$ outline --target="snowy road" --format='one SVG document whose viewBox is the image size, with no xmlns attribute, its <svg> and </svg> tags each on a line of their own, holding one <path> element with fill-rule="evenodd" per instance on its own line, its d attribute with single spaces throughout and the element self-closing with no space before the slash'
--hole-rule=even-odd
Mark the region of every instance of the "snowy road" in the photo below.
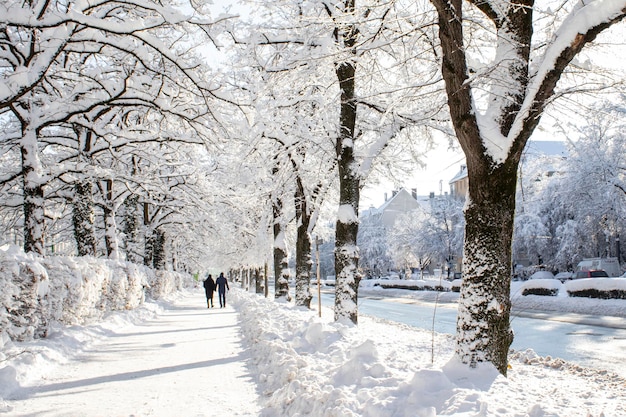
<svg viewBox="0 0 626 417">
<path fill-rule="evenodd" d="M 523 351 L 529 348 L 534 350 L 538 355 L 559 358 L 593 368 L 604 369 L 607 363 L 618 365 L 614 371 L 626 378 L 626 369 L 623 365 L 626 361 L 626 333 L 622 318 L 595 318 L 573 314 L 545 313 L 532 314 L 513 310 L 511 323 L 515 336 L 512 348 L 519 351 Z M 454 334 L 456 330 L 456 304 L 441 304 L 437 306 L 433 303 L 407 298 L 399 298 L 362 295 L 359 299 L 359 312 L 365 314 L 425 329 L 433 329 L 441 333 Z M 323 303 L 327 306 L 334 305 L 334 293 L 325 291 L 322 295 Z M 316 305 L 316 298 L 312 305 Z"/>
<path fill-rule="evenodd" d="M 48 379 L 18 391 L 19 398 L 8 398 L 13 409 L 8 415 L 49 417 L 67 416 L 257 416 L 259 412 L 256 389 L 245 369 L 246 353 L 242 350 L 236 311 L 229 307 L 206 310 L 204 296 L 201 292 L 178 299 L 152 319 L 137 325 L 130 325 L 106 331 L 96 343 L 66 364 L 56 369 Z"/>
</svg>

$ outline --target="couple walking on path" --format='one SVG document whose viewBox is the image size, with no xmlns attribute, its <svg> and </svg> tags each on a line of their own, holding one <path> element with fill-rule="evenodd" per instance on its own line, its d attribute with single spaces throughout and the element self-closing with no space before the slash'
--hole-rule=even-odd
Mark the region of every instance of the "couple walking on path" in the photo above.
<svg viewBox="0 0 626 417">
<path fill-rule="evenodd" d="M 222 272 L 214 283 L 212 276 L 209 274 L 203 284 L 207 300 L 207 308 L 213 307 L 213 293 L 217 288 L 220 305 L 220 308 L 226 307 L 226 290 L 229 290 L 229 286 L 227 281 Z"/>
</svg>

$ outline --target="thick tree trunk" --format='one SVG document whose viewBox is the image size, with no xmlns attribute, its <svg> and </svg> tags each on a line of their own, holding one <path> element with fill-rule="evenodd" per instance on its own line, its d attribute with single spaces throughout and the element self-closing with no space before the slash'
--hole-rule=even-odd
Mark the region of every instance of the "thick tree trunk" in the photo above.
<svg viewBox="0 0 626 417">
<path fill-rule="evenodd" d="M 74 230 L 74 236 L 76 241 L 78 256 L 96 256 L 96 241 L 94 224 L 95 218 L 95 213 L 93 195 L 93 187 L 91 182 L 87 180 L 77 182 L 74 186 L 73 211 L 72 219 Z"/>
<path fill-rule="evenodd" d="M 161 230 L 157 228 L 153 232 L 153 240 L 152 261 L 152 265 L 154 269 L 159 270 L 165 270 L 166 262 L 166 237 L 165 233 Z"/>
<path fill-rule="evenodd" d="M 108 205 L 104 206 L 105 240 L 105 244 L 108 258 L 116 260 L 119 259 L 119 252 L 117 236 L 117 228 L 115 216 L 116 214 L 115 210 Z"/>
<path fill-rule="evenodd" d="M 282 218 L 282 200 L 276 197 L 273 201 L 273 225 L 274 247 L 273 253 L 274 269 L 275 291 L 275 299 L 283 298 L 289 301 L 289 272 L 287 258 L 287 254 L 285 246 L 285 240 L 283 227 L 281 222 Z"/>
<path fill-rule="evenodd" d="M 490 362 L 502 373 L 506 375 L 508 363 L 507 355 L 513 339 L 513 334 L 510 328 L 510 285 L 512 269 L 511 250 L 515 204 L 517 162 L 501 166 L 488 175 L 474 175 L 470 183 L 469 198 L 465 211 L 466 221 L 463 266 L 463 274 L 457 322 L 457 341 L 456 352 L 463 362 L 474 366 L 480 362 Z"/>
<path fill-rule="evenodd" d="M 119 253 L 117 235 L 117 226 L 115 216 L 116 216 L 115 203 L 113 199 L 113 180 L 105 180 L 104 204 L 103 209 L 104 214 L 105 232 L 105 243 L 108 259 L 119 259 Z"/>
<path fill-rule="evenodd" d="M 263 277 L 259 267 L 254 269 L 255 285 L 255 292 L 256 294 L 260 294 L 264 293 L 263 281 Z"/>
<path fill-rule="evenodd" d="M 312 264 L 311 253 L 311 241 L 309 233 L 310 217 L 305 196 L 304 187 L 301 178 L 297 177 L 295 200 L 295 206 L 297 226 L 296 253 L 296 273 L 295 304 L 299 306 L 304 306 L 310 309 L 310 304 L 312 297 L 310 289 L 311 268 Z"/>
<path fill-rule="evenodd" d="M 360 195 L 360 179 L 356 170 L 357 164 L 354 153 L 355 129 L 357 110 L 355 91 L 356 62 L 351 60 L 347 60 L 336 64 L 336 75 L 339 82 L 341 96 L 339 126 L 340 130 L 336 143 L 336 153 L 338 165 L 340 196 L 338 218 L 336 223 L 335 246 L 335 270 L 336 278 L 335 301 L 335 321 L 349 320 L 356 325 L 358 319 L 358 289 L 360 278 L 358 271 L 358 249 L 357 245 L 358 223 L 358 210 Z M 337 42 L 345 47 L 351 54 L 356 55 L 355 45 L 358 32 L 354 24 L 344 26 L 338 33 Z M 345 3 L 345 14 L 355 13 L 355 2 L 350 0 Z"/>
<path fill-rule="evenodd" d="M 506 376 L 508 350 L 513 340 L 509 322 L 510 307 L 511 251 L 517 168 L 524 141 L 519 141 L 517 147 L 513 146 L 506 161 L 496 162 L 487 150 L 477 120 L 472 100 L 463 40 L 462 0 L 432 0 L 439 15 L 439 35 L 443 52 L 442 73 L 445 81 L 451 117 L 457 137 L 466 156 L 469 181 L 469 194 L 465 214 L 466 219 L 463 268 L 463 278 L 457 323 L 457 338 L 456 353 L 462 361 L 472 367 L 481 362 L 491 362 L 502 374 Z M 502 111 L 506 108 L 507 116 L 494 121 L 500 125 L 503 136 L 509 129 L 513 119 L 507 115 L 519 109 L 520 96 L 516 95 L 506 104 L 501 104 L 502 97 L 495 97 L 491 104 Z M 519 62 L 509 63 L 511 72 L 505 81 L 520 82 L 520 62 L 523 68 L 524 57 L 520 56 Z M 490 16 L 496 13 L 485 3 L 480 6 Z M 521 48 L 521 54 L 527 53 L 527 49 Z"/>
<path fill-rule="evenodd" d="M 139 196 L 131 195 L 125 199 L 124 204 L 123 243 L 125 250 L 127 260 L 134 263 L 140 263 L 143 261 L 139 235 L 140 227 L 139 200 Z"/>
<path fill-rule="evenodd" d="M 21 144 L 23 187 L 24 239 L 24 252 L 32 252 L 39 255 L 44 255 L 44 230 L 45 226 L 44 215 L 44 190 L 41 165 L 38 152 L 36 132 L 30 129 L 24 129 Z"/>
<path fill-rule="evenodd" d="M 533 29 L 533 1 L 500 2 L 488 0 L 471 3 L 492 21 L 495 32 L 496 60 L 485 76 L 492 77 L 486 111 L 482 112 L 473 106 L 472 83 L 469 79 L 463 31 L 462 0 L 431 0 L 437 11 L 442 54 L 442 74 L 445 81 L 451 118 L 458 139 L 467 159 L 469 186 L 469 195 L 466 210 L 466 225 L 463 280 L 457 325 L 457 354 L 463 362 L 472 366 L 479 362 L 492 362 L 504 376 L 507 372 L 507 353 L 513 338 L 509 323 L 510 306 L 511 248 L 518 164 L 527 141 L 538 124 L 546 103 L 554 94 L 554 90 L 564 70 L 576 55 L 603 30 L 626 18 L 626 8 L 620 3 L 597 9 L 595 4 L 580 4 L 581 8 L 589 7 L 596 18 L 592 20 L 580 18 L 588 15 L 578 9 L 563 22 L 564 30 L 558 27 L 559 41 L 546 44 L 545 53 L 532 60 L 538 68 L 532 73 L 529 68 Z M 479 117 L 484 119 L 482 124 L 478 123 Z M 606 14 L 600 19 L 598 13 Z"/>
</svg>

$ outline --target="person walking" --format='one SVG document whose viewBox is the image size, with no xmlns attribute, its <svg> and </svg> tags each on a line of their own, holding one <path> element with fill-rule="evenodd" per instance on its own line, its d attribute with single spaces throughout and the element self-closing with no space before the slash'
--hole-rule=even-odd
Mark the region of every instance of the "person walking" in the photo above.
<svg viewBox="0 0 626 417">
<path fill-rule="evenodd" d="M 216 285 L 212 278 L 211 274 L 209 274 L 203 283 L 207 300 L 207 308 L 212 308 L 213 306 L 213 295 L 216 288 Z"/>
<path fill-rule="evenodd" d="M 218 290 L 218 295 L 220 304 L 220 308 L 226 307 L 226 290 L 229 290 L 229 286 L 227 280 L 224 276 L 223 271 L 219 276 L 216 281 L 216 285 Z"/>
</svg>

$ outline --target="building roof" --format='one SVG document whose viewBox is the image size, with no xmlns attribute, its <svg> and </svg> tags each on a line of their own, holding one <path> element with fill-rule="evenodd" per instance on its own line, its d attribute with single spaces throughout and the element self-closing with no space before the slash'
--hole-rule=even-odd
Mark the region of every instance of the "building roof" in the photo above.
<svg viewBox="0 0 626 417">
<path fill-rule="evenodd" d="M 397 216 L 419 209 L 430 211 L 432 198 L 431 196 L 427 196 L 417 195 L 403 188 L 393 193 L 391 198 L 385 201 L 382 205 L 377 208 L 372 207 L 360 213 L 363 218 L 375 215 L 380 215 L 382 223 L 388 227 L 393 226 Z"/>
<path fill-rule="evenodd" d="M 449 182 L 449 184 L 452 184 L 468 176 L 467 168 L 468 167 L 464 164 L 460 166 L 460 170 L 459 171 Z"/>
</svg>

